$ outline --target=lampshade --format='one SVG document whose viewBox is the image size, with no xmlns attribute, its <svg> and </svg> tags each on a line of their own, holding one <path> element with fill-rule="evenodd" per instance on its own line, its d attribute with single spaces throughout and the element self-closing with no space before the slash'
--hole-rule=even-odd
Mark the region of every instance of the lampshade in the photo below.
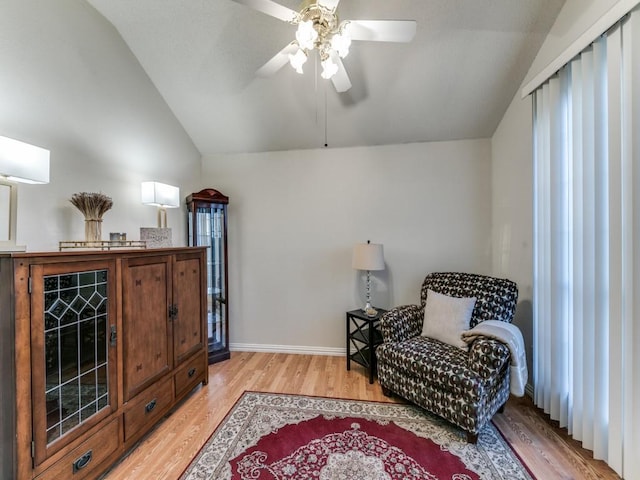
<svg viewBox="0 0 640 480">
<path fill-rule="evenodd" d="M 385 267 L 384 263 L 383 246 L 382 244 L 361 243 L 354 245 L 352 266 L 354 269 L 371 271 L 380 270 L 384 270 Z"/>
<path fill-rule="evenodd" d="M 331 41 L 331 45 L 332 49 L 336 51 L 341 58 L 345 58 L 349 52 L 349 48 L 351 45 L 351 39 L 349 35 L 345 33 L 337 33 L 332 37 Z"/>
<path fill-rule="evenodd" d="M 49 166 L 50 154 L 49 150 L 6 137 L 0 136 L 0 176 L 12 181 L 35 184 L 44 184 L 49 183 Z"/>
<path fill-rule="evenodd" d="M 328 59 L 322 61 L 321 64 L 323 70 L 321 74 L 322 78 L 329 79 L 338 72 L 338 65 L 334 63 L 330 57 L 326 58 Z"/>
<path fill-rule="evenodd" d="M 157 182 L 142 182 L 141 187 L 141 199 L 143 204 L 157 206 L 163 208 L 175 208 L 180 207 L 179 188 L 174 186 Z"/>
<path fill-rule="evenodd" d="M 296 39 L 301 49 L 312 50 L 314 47 L 315 42 L 318 37 L 318 33 L 314 27 L 314 22 L 310 20 L 306 21 L 299 22 L 296 34 Z"/>
<path fill-rule="evenodd" d="M 289 54 L 289 59 L 291 66 L 295 69 L 298 74 L 303 74 L 303 70 L 302 67 L 307 60 L 307 55 L 302 49 L 298 49 L 295 54 Z"/>
</svg>

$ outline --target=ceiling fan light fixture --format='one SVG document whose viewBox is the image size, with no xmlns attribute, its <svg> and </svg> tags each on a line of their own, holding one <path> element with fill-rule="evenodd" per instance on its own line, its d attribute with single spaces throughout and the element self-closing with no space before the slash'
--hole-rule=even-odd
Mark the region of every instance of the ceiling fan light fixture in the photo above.
<svg viewBox="0 0 640 480">
<path fill-rule="evenodd" d="M 349 52 L 349 48 L 351 44 L 351 39 L 349 35 L 345 33 L 337 33 L 332 36 L 331 41 L 331 48 L 338 53 L 341 58 L 345 58 Z"/>
<path fill-rule="evenodd" d="M 322 78 L 326 79 L 330 79 L 337 73 L 338 69 L 338 65 L 332 61 L 330 57 L 321 62 L 323 70 L 321 74 Z"/>
<path fill-rule="evenodd" d="M 298 73 L 303 74 L 302 66 L 306 63 L 309 51 L 316 50 L 323 67 L 322 78 L 331 80 L 338 93 L 346 92 L 352 85 L 342 60 L 348 55 L 352 41 L 399 42 L 405 43 L 411 41 L 415 35 L 417 23 L 413 20 L 348 20 L 340 21 L 337 11 L 340 0 L 303 0 L 298 11 L 281 5 L 277 0 L 233 0 L 236 2 L 245 5 L 296 27 L 295 39 L 286 46 L 256 72 L 257 76 L 264 77 L 272 75 L 286 64 L 287 60 Z"/>
<path fill-rule="evenodd" d="M 307 60 L 307 56 L 306 52 L 302 49 L 298 49 L 295 54 L 289 54 L 289 60 L 290 64 L 295 70 L 298 74 L 303 74 L 303 70 L 302 67 Z"/>
<path fill-rule="evenodd" d="M 310 50 L 314 48 L 314 45 L 318 37 L 318 33 L 314 27 L 314 23 L 311 19 L 306 21 L 301 21 L 298 25 L 296 33 L 296 39 L 301 48 L 304 49 Z"/>
</svg>

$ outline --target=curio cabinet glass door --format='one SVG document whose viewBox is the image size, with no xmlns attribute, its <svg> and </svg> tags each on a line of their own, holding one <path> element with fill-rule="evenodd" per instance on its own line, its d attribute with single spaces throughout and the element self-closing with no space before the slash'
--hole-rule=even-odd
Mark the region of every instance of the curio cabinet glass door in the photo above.
<svg viewBox="0 0 640 480">
<path fill-rule="evenodd" d="M 207 246 L 207 296 L 208 350 L 209 364 L 230 358 L 228 338 L 228 304 L 227 291 L 228 287 L 227 272 L 227 215 L 228 197 L 215 189 L 205 189 L 187 196 L 188 220 L 188 246 Z"/>
</svg>

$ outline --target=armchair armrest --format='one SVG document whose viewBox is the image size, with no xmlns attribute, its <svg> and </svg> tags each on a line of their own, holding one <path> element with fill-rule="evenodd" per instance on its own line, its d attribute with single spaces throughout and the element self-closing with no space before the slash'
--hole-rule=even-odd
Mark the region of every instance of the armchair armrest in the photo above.
<svg viewBox="0 0 640 480">
<path fill-rule="evenodd" d="M 485 380 L 497 377 L 499 373 L 508 363 L 510 356 L 510 351 L 506 345 L 496 340 L 480 336 L 470 346 L 468 361 L 468 365 L 471 370 L 477 373 L 479 377 Z"/>
<path fill-rule="evenodd" d="M 414 305 L 405 305 L 391 309 L 382 316 L 380 322 L 380 328 L 383 339 L 383 342 L 398 342 L 420 335 L 424 316 L 424 306 Z"/>
</svg>

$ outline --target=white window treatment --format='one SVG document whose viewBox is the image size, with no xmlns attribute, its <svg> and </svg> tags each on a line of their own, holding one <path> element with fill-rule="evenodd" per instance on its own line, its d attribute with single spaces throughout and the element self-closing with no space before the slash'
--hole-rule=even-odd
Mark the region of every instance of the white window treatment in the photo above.
<svg viewBox="0 0 640 480">
<path fill-rule="evenodd" d="M 534 401 L 586 448 L 593 450 L 595 458 L 603 459 L 625 479 L 640 479 L 640 11 L 636 9 L 535 92 L 533 96 L 534 110 Z"/>
</svg>

